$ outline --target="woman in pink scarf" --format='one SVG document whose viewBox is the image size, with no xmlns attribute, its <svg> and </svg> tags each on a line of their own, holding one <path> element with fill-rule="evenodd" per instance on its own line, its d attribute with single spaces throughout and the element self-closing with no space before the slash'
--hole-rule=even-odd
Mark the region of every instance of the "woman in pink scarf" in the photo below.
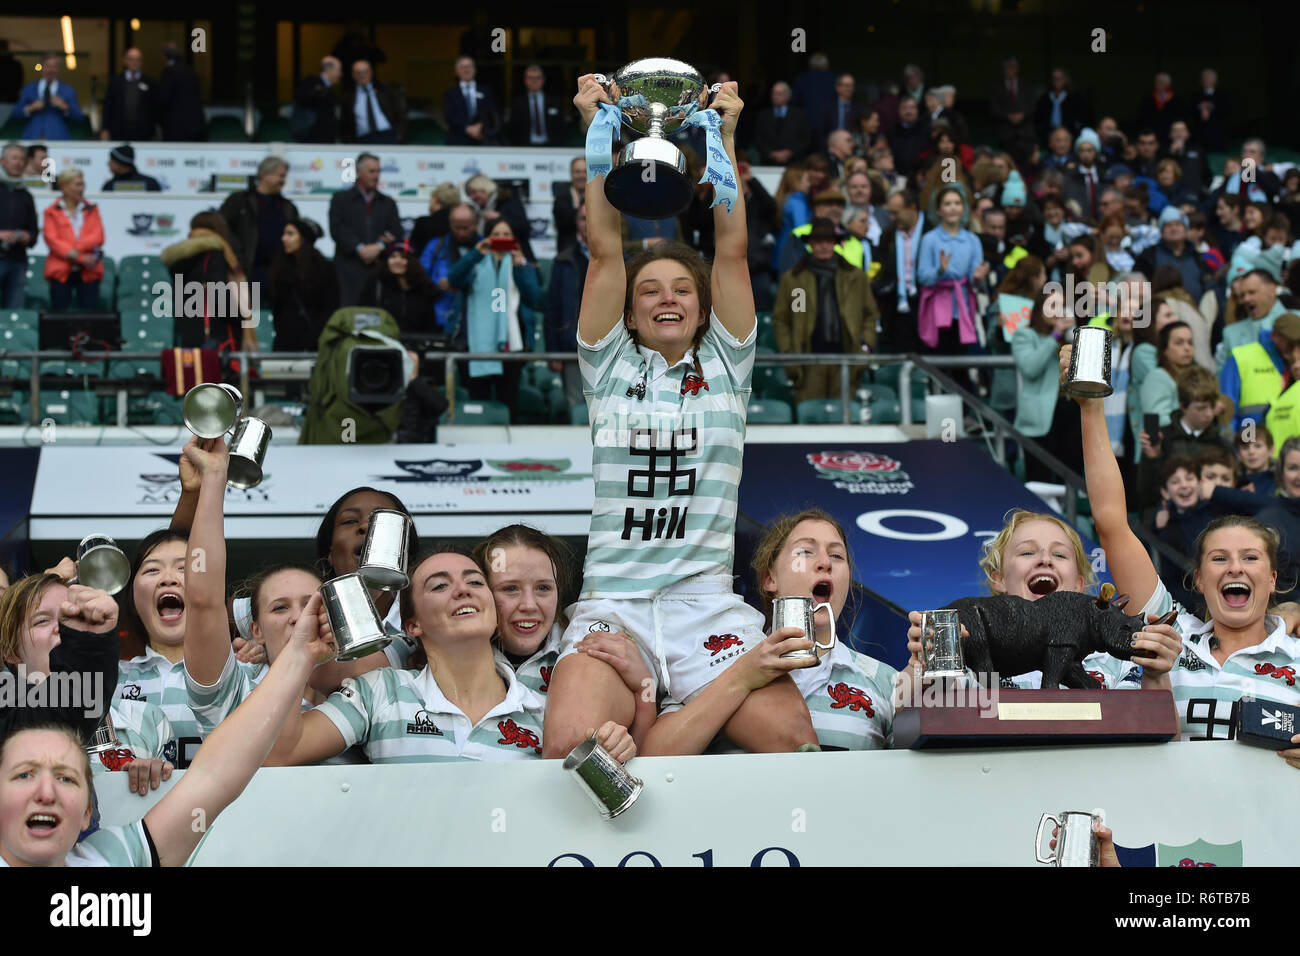
<svg viewBox="0 0 1300 956">
<path fill-rule="evenodd" d="M 918 315 L 918 334 L 928 350 L 941 354 L 964 354 L 969 346 L 977 342 L 977 306 L 972 285 L 984 280 L 989 270 L 979 239 L 963 226 L 969 214 L 964 191 L 959 185 L 948 185 L 936 194 L 938 226 L 922 236 L 918 266 L 918 281 L 921 288 Z"/>
</svg>

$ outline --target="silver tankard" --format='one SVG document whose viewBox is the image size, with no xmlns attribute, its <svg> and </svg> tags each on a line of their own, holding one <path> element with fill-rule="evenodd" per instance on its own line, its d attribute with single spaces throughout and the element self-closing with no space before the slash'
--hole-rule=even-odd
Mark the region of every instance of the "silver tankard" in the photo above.
<svg viewBox="0 0 1300 956">
<path fill-rule="evenodd" d="M 777 597 L 773 601 L 771 634 L 782 628 L 789 627 L 797 627 L 804 631 L 806 637 L 815 643 L 813 648 L 791 651 L 780 656 L 784 658 L 805 658 L 818 659 L 817 650 L 829 651 L 834 647 L 837 641 L 833 608 L 829 602 L 815 603 L 813 598 L 798 596 L 792 597 Z M 826 607 L 830 620 L 831 635 L 829 643 L 823 644 L 816 641 L 816 631 L 815 612 Z"/>
</svg>

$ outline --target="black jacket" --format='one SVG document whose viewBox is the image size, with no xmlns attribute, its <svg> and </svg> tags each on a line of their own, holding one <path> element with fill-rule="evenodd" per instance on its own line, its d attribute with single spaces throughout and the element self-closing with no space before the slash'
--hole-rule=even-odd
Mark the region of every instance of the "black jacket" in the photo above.
<svg viewBox="0 0 1300 956">
<path fill-rule="evenodd" d="M 556 251 L 562 251 L 576 243 L 576 208 L 573 204 L 570 181 L 552 182 L 551 193 L 554 198 L 552 212 L 557 232 Z"/>
<path fill-rule="evenodd" d="M 507 188 L 499 186 L 495 208 L 500 215 L 510 226 L 528 262 L 536 262 L 530 245 L 531 227 L 522 201 L 518 195 Z M 490 232 L 492 226 L 485 221 L 482 227 L 485 234 Z"/>
<path fill-rule="evenodd" d="M 910 178 L 920 164 L 919 159 L 920 154 L 930 147 L 929 128 L 926 119 L 922 118 L 905 128 L 900 121 L 887 135 L 894 157 L 896 170 Z"/>
<path fill-rule="evenodd" d="M 31 240 L 25 245 L 10 242 L 0 253 L 4 259 L 23 262 L 27 261 L 27 249 L 36 244 L 39 234 L 39 226 L 33 198 L 27 188 L 0 185 L 0 230 L 25 230 L 29 235 Z"/>
<path fill-rule="evenodd" d="M 335 143 L 339 137 L 339 105 L 333 87 L 327 86 L 320 75 L 316 74 L 302 79 L 296 87 L 294 98 L 293 140 L 297 142 L 320 143 Z M 311 118 L 311 123 L 308 128 L 305 121 Z"/>
<path fill-rule="evenodd" d="M 544 104 L 542 122 L 546 138 L 545 142 L 535 145 L 561 147 L 566 145 L 569 127 L 568 122 L 573 113 L 571 108 L 566 109 L 559 99 L 543 92 L 543 100 Z M 517 146 L 533 146 L 531 138 L 532 118 L 530 106 L 529 94 L 523 93 L 516 96 L 512 102 L 511 117 L 508 126 L 510 144 Z"/>
<path fill-rule="evenodd" d="M 339 289 L 337 276 L 332 264 L 313 248 L 307 254 L 311 258 L 302 273 L 292 267 L 295 263 L 283 252 L 270 269 L 270 303 L 275 333 L 273 351 L 312 351 L 317 349 L 318 341 L 326 323 L 339 306 Z"/>
<path fill-rule="evenodd" d="M 162 250 L 160 257 L 166 267 L 184 283 L 196 282 L 205 286 L 209 282 L 225 283 L 230 275 L 221 242 L 214 236 L 198 236 L 184 239 Z M 242 337 L 241 320 L 236 316 L 209 315 L 189 316 L 177 315 L 174 320 L 176 345 L 184 348 L 217 347 L 228 340 L 238 344 Z"/>
<path fill-rule="evenodd" d="M 232 248 L 245 274 L 251 279 L 253 262 L 258 247 L 258 202 L 256 190 L 251 188 L 229 195 L 220 208 L 220 213 L 229 226 L 232 238 Z M 273 196 L 273 203 L 277 206 L 283 222 L 287 223 L 300 218 L 295 204 L 281 194 Z"/>
<path fill-rule="evenodd" d="M 162 191 L 159 181 L 136 171 L 128 174 L 115 175 L 103 184 L 102 191 L 113 191 L 117 190 L 128 191 Z"/>
<path fill-rule="evenodd" d="M 764 164 L 773 163 L 771 156 L 772 151 L 788 149 L 792 151 L 789 162 L 795 162 L 805 158 L 810 148 L 811 133 L 805 112 L 802 108 L 792 105 L 787 106 L 786 116 L 777 119 L 773 107 L 759 112 L 756 122 L 753 143 L 759 154 L 759 161 Z"/>
<path fill-rule="evenodd" d="M 115 695 L 118 678 L 118 662 L 120 646 L 116 633 L 91 633 L 75 630 L 60 623 L 60 644 L 51 650 L 49 661 L 52 673 L 89 673 L 92 677 L 92 693 L 99 692 L 101 705 L 89 718 L 82 712 L 91 708 L 36 706 L 0 706 L 0 741 L 13 731 L 47 720 L 57 720 L 76 728 L 87 742 L 92 738 L 101 717 Z"/>
<path fill-rule="evenodd" d="M 157 114 L 157 84 L 155 80 L 142 74 L 136 82 L 138 89 L 138 107 L 134 115 L 127 115 L 126 97 L 128 86 L 124 71 L 110 77 L 104 104 L 102 128 L 110 133 L 111 139 L 129 141 L 153 140 L 157 134 L 158 119 Z"/>
<path fill-rule="evenodd" d="M 1300 590 L 1296 585 L 1300 578 L 1300 499 L 1278 495 L 1269 505 L 1259 511 L 1255 516 L 1258 521 L 1277 530 L 1281 536 L 1281 545 L 1279 549 L 1277 572 L 1277 591 L 1273 599 L 1274 603 L 1294 601 Z"/>
<path fill-rule="evenodd" d="M 1081 95 L 1068 89 L 1061 105 L 1061 123 L 1070 133 L 1073 139 L 1083 128 L 1092 125 L 1092 111 Z M 1049 91 L 1044 91 L 1038 99 L 1033 112 L 1033 123 L 1041 141 L 1046 142 L 1052 130 L 1051 122 L 1052 104 Z"/>
<path fill-rule="evenodd" d="M 369 267 L 357 256 L 356 247 L 360 244 L 368 244 L 379 241 L 385 231 L 398 241 L 405 236 L 396 202 L 389 196 L 377 191 L 372 200 L 370 212 L 367 216 L 365 199 L 357 186 L 347 190 L 335 193 L 330 202 L 329 222 L 330 232 L 335 244 L 334 264 L 338 275 L 341 306 L 348 307 L 358 305 Z"/>
<path fill-rule="evenodd" d="M 446 234 L 449 230 L 449 222 L 450 208 L 441 208 L 426 216 L 419 217 L 414 221 L 409 238 L 411 245 L 412 256 L 418 260 L 429 242 Z"/>
<path fill-rule="evenodd" d="M 434 293 L 428 290 L 404 289 L 396 278 L 382 270 L 384 264 L 380 263 L 380 270 L 373 271 L 363 287 L 360 302 L 361 306 L 378 307 L 388 312 L 397 322 L 403 334 L 438 333 L 433 311 Z"/>
<path fill-rule="evenodd" d="M 572 352 L 577 350 L 576 334 L 581 301 L 590 260 L 575 243 L 555 257 L 553 265 L 543 314 L 546 351 Z"/>
<path fill-rule="evenodd" d="M 208 134 L 207 124 L 199 79 L 195 71 L 184 61 L 176 61 L 166 66 L 159 79 L 156 100 L 163 141 L 206 141 Z"/>
<path fill-rule="evenodd" d="M 399 142 L 405 140 L 407 124 L 407 107 L 403 99 L 395 90 L 377 80 L 373 82 L 376 99 L 380 108 L 388 120 Z M 357 87 L 349 84 L 344 86 L 340 106 L 339 129 L 342 142 L 347 143 L 357 142 L 355 107 Z"/>
</svg>

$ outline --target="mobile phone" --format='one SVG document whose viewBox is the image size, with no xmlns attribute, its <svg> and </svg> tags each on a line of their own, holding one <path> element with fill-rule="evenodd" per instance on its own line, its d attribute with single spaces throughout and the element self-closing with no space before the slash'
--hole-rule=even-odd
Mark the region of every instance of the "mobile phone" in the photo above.
<svg viewBox="0 0 1300 956">
<path fill-rule="evenodd" d="M 1155 413 L 1148 413 L 1143 415 L 1144 421 L 1144 428 L 1153 446 L 1159 444 L 1159 438 L 1161 429 L 1159 422 L 1159 415 Z"/>
<path fill-rule="evenodd" d="M 489 240 L 490 248 L 494 251 L 514 251 L 518 246 L 516 238 L 507 236 L 492 236 Z"/>
</svg>

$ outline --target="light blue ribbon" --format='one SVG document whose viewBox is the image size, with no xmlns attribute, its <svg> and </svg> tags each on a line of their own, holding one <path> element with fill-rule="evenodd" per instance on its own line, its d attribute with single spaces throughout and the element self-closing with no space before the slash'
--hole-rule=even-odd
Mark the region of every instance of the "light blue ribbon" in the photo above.
<svg viewBox="0 0 1300 956">
<path fill-rule="evenodd" d="M 587 181 L 590 183 L 600 176 L 609 174 L 612 167 L 612 149 L 614 136 L 621 123 L 621 111 L 618 105 L 602 102 L 597 104 L 598 111 L 587 132 L 585 147 L 586 155 Z"/>
<path fill-rule="evenodd" d="M 720 132 L 722 120 L 716 110 L 708 109 L 696 112 L 686 119 L 683 124 L 703 128 L 706 136 L 706 169 L 699 183 L 711 182 L 714 187 L 714 199 L 710 207 L 723 203 L 730 215 L 739 197 L 736 171 L 722 144 Z"/>
</svg>

